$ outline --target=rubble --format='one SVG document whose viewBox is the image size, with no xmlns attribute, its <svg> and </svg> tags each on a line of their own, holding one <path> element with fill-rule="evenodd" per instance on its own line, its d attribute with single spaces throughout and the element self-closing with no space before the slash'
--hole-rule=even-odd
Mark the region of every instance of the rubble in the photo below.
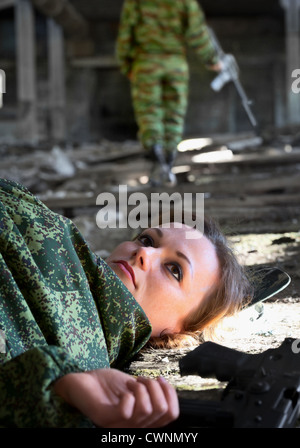
<svg viewBox="0 0 300 448">
<path fill-rule="evenodd" d="M 236 329 L 221 330 L 222 342 L 234 348 L 256 352 L 280 344 L 284 336 L 300 337 L 299 315 L 300 297 L 300 151 L 297 134 L 290 135 L 286 132 L 272 140 L 270 136 L 260 144 L 250 136 L 217 136 L 211 139 L 211 144 L 196 150 L 179 153 L 176 162 L 178 185 L 172 189 L 164 188 L 165 192 L 205 192 L 205 213 L 211 215 L 220 222 L 241 262 L 248 265 L 275 265 L 287 271 L 292 278 L 291 285 L 266 303 L 264 317 L 256 326 L 250 325 L 248 334 L 244 330 L 249 327 L 243 323 L 242 328 L 235 321 Z M 105 258 L 117 244 L 132 237 L 132 229 L 98 229 L 96 222 L 96 214 L 99 208 L 96 204 L 97 194 L 107 191 L 115 192 L 118 185 L 125 184 L 133 191 L 142 191 L 147 195 L 159 190 L 150 189 L 145 182 L 150 173 L 151 163 L 145 159 L 142 149 L 137 141 L 117 142 L 103 140 L 99 142 L 56 146 L 46 143 L 40 145 L 0 144 L 0 176 L 21 182 L 42 199 L 50 208 L 72 218 L 95 252 Z M 219 393 L 223 386 L 214 380 L 204 380 L 198 377 L 180 377 L 178 370 L 178 360 L 188 349 L 160 350 L 144 349 L 128 368 L 131 373 L 154 376 L 162 374 L 184 394 L 191 393 L 212 394 Z M 195 162 L 194 156 L 211 152 L 221 155 L 221 148 L 234 141 L 238 142 L 235 147 L 231 144 L 233 157 L 227 160 Z"/>
</svg>

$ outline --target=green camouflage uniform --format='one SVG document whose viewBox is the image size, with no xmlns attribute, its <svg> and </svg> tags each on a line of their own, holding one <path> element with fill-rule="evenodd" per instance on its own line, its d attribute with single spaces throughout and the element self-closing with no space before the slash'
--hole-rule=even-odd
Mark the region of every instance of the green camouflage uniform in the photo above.
<svg viewBox="0 0 300 448">
<path fill-rule="evenodd" d="M 130 75 L 134 110 L 139 129 L 139 138 L 145 148 L 150 150 L 155 144 L 161 144 L 167 153 L 175 150 L 182 137 L 187 104 L 189 71 L 186 56 L 186 46 L 192 47 L 206 65 L 214 65 L 217 61 L 217 56 L 210 39 L 205 21 L 204 13 L 196 0 L 125 0 L 122 12 L 117 43 L 117 54 L 122 74 Z"/>
<path fill-rule="evenodd" d="M 120 368 L 142 348 L 150 337 L 151 329 L 148 319 L 129 291 L 106 263 L 92 253 L 77 229 L 71 221 L 52 212 L 25 188 L 13 182 L 0 179 L 0 328 L 1 332 L 0 351 L 0 427 L 85 427 L 92 426 L 91 422 L 56 395 L 51 388 L 51 383 L 65 374 L 109 367 Z"/>
</svg>

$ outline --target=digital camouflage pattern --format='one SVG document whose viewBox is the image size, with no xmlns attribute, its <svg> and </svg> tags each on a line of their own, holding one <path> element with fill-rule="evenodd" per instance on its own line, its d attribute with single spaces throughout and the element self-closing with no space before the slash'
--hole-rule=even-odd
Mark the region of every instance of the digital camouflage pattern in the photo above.
<svg viewBox="0 0 300 448">
<path fill-rule="evenodd" d="M 92 426 L 91 422 L 56 396 L 49 386 L 58 378 L 68 373 L 111 367 L 120 368 L 144 346 L 150 336 L 151 330 L 148 319 L 131 294 L 105 261 L 93 254 L 77 229 L 70 220 L 51 211 L 25 188 L 11 181 L 0 180 L 0 329 L 5 338 L 5 348 L 0 355 L 0 427 L 58 427 L 71 427 Z"/>
<path fill-rule="evenodd" d="M 132 71 L 132 64 L 136 57 L 142 54 L 167 54 L 172 55 L 185 56 L 186 52 L 186 46 L 190 46 L 200 57 L 203 63 L 210 65 L 217 62 L 217 56 L 209 35 L 205 20 L 205 16 L 197 0 L 182 0 L 178 1 L 170 0 L 125 0 L 123 6 L 120 23 L 117 45 L 117 55 L 121 65 L 121 70 L 126 76 Z"/>
<path fill-rule="evenodd" d="M 130 76 L 134 111 L 139 128 L 139 138 L 145 148 L 150 150 L 153 145 L 158 143 L 162 144 L 168 153 L 175 150 L 182 137 L 187 104 L 189 72 L 186 57 L 186 50 L 187 46 L 191 47 L 199 56 L 203 64 L 214 65 L 218 59 L 207 29 L 204 13 L 196 0 L 125 0 L 122 11 L 116 50 L 121 72 L 127 76 Z"/>
</svg>

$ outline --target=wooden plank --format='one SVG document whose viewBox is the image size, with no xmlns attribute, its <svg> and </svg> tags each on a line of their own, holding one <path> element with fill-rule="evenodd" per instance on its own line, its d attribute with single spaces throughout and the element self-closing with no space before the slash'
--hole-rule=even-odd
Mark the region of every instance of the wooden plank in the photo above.
<svg viewBox="0 0 300 448">
<path fill-rule="evenodd" d="M 106 56 L 99 56 L 80 58 L 75 58 L 70 61 L 71 66 L 78 68 L 98 68 L 115 69 L 119 68 L 119 64 L 115 57 L 110 55 Z"/>
<path fill-rule="evenodd" d="M 0 10 L 10 7 L 14 7 L 15 5 L 15 0 L 0 0 Z"/>
<path fill-rule="evenodd" d="M 222 194 L 222 196 L 229 194 L 234 194 L 239 196 L 260 194 L 277 191 L 288 192 L 299 192 L 300 187 L 299 182 L 299 173 L 291 173 L 289 174 L 282 174 L 270 175 L 260 178 L 256 177 L 255 174 L 244 174 L 232 176 L 231 174 L 226 176 L 221 174 L 213 177 L 209 177 L 205 178 L 205 176 L 200 181 L 200 185 L 191 187 L 193 190 L 198 188 L 198 191 L 208 192 L 212 194 Z"/>
<path fill-rule="evenodd" d="M 66 41 L 66 52 L 71 56 L 77 55 L 80 56 L 88 56 L 94 53 L 95 47 L 94 42 L 91 37 L 89 24 L 85 17 L 79 12 L 79 9 L 75 8 L 73 4 L 67 0 L 31 0 L 35 7 L 43 14 L 47 17 L 53 19 L 56 23 L 62 27 Z"/>
<path fill-rule="evenodd" d="M 300 193 L 295 194 L 276 194 L 252 196 L 248 196 L 244 198 L 238 197 L 219 198 L 211 197 L 204 197 L 204 202 L 206 206 L 212 209 L 227 210 L 227 213 L 232 213 L 232 210 L 239 210 L 244 215 L 246 210 L 255 209 L 258 213 L 262 213 L 262 208 L 275 209 L 282 207 L 289 207 L 300 208 Z M 63 186 L 61 190 L 58 194 L 48 194 L 39 196 L 49 208 L 56 207 L 85 207 L 96 206 L 96 199 L 98 195 L 103 192 L 109 192 L 115 195 L 117 205 L 119 200 L 117 188 L 105 188 L 101 191 L 94 191 L 74 193 L 66 190 L 64 193 Z M 182 185 L 174 190 L 164 191 L 170 195 L 175 192 L 180 194 L 183 199 L 185 193 L 191 193 L 195 196 L 200 191 L 192 191 L 187 185 Z M 156 191 L 152 188 L 142 188 L 131 189 L 128 187 L 127 192 L 128 196 L 133 192 L 137 191 L 142 192 L 145 196 L 150 201 L 152 193 L 161 193 L 161 191 Z"/>
<path fill-rule="evenodd" d="M 19 120 L 18 126 L 19 128 L 18 133 L 20 138 L 31 141 L 36 140 L 38 136 L 36 102 L 36 75 L 35 58 L 34 13 L 32 3 L 28 0 L 16 0 L 16 5 L 15 12 L 16 18 L 15 22 L 16 30 L 17 75 L 18 95 L 18 110 Z"/>
<path fill-rule="evenodd" d="M 35 7 L 43 14 L 50 18 L 53 18 L 58 24 L 62 26 L 66 36 L 79 38 L 78 39 L 86 37 L 89 35 L 89 25 L 87 21 L 72 4 L 72 3 L 67 0 L 31 0 Z"/>
<path fill-rule="evenodd" d="M 214 177 L 201 176 L 199 185 L 192 183 L 188 185 L 186 184 L 177 186 L 179 191 L 204 192 L 209 192 L 212 194 L 222 194 L 222 196 L 229 194 L 250 195 L 282 190 L 283 191 L 299 191 L 299 173 L 293 173 L 291 174 L 278 174 L 276 176 L 270 176 L 263 178 L 257 178 L 253 175 L 243 174 L 239 176 L 225 175 L 221 175 Z M 77 178 L 85 178 L 100 175 L 102 184 L 113 177 L 120 180 L 120 183 L 124 182 L 124 178 L 138 178 L 143 175 L 149 175 L 150 163 L 145 161 L 137 162 L 137 161 L 129 166 L 127 164 L 121 165 L 110 163 L 92 166 L 82 169 L 76 173 Z M 166 187 L 164 191 L 175 191 Z"/>
<path fill-rule="evenodd" d="M 223 151 L 225 156 L 222 159 L 222 151 L 206 153 L 195 154 L 195 158 L 191 157 L 191 155 L 186 155 L 182 153 L 176 164 L 179 162 L 183 164 L 189 164 L 196 168 L 197 165 L 201 166 L 215 164 L 219 166 L 224 165 L 243 165 L 250 164 L 254 166 L 261 165 L 273 165 L 300 163 L 300 148 L 293 148 L 291 152 L 286 152 L 281 149 L 272 148 L 268 149 L 262 149 L 255 152 L 244 150 L 243 154 L 236 154 Z M 215 157 L 213 161 L 209 158 L 215 155 L 219 156 L 221 157 Z"/>
<path fill-rule="evenodd" d="M 64 43 L 62 28 L 52 19 L 47 19 L 48 41 L 49 90 L 49 94 L 50 98 L 49 102 L 50 106 L 51 136 L 54 140 L 64 140 L 66 136 L 65 97 L 65 66 Z"/>
<path fill-rule="evenodd" d="M 300 206 L 300 193 L 296 194 L 283 194 L 257 195 L 247 196 L 242 198 L 238 197 L 222 198 L 221 199 L 212 197 L 213 198 L 205 198 L 205 203 L 212 207 L 229 208 L 233 207 L 246 208 L 253 207 L 255 208 L 279 206 L 281 207 L 293 205 L 296 206 Z"/>
</svg>

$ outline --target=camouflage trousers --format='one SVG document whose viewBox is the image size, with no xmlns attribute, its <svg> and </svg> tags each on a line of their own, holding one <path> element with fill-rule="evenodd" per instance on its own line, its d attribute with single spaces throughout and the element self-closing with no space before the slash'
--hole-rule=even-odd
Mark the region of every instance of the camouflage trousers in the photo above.
<svg viewBox="0 0 300 448">
<path fill-rule="evenodd" d="M 182 138 L 187 105 L 189 71 L 187 62 L 185 57 L 178 55 L 148 54 L 146 55 L 139 55 L 133 64 L 132 68 L 131 87 L 132 98 L 136 121 L 139 129 L 138 134 L 139 139 L 146 150 L 150 150 L 153 145 L 161 144 L 166 154 L 174 151 Z"/>
</svg>

